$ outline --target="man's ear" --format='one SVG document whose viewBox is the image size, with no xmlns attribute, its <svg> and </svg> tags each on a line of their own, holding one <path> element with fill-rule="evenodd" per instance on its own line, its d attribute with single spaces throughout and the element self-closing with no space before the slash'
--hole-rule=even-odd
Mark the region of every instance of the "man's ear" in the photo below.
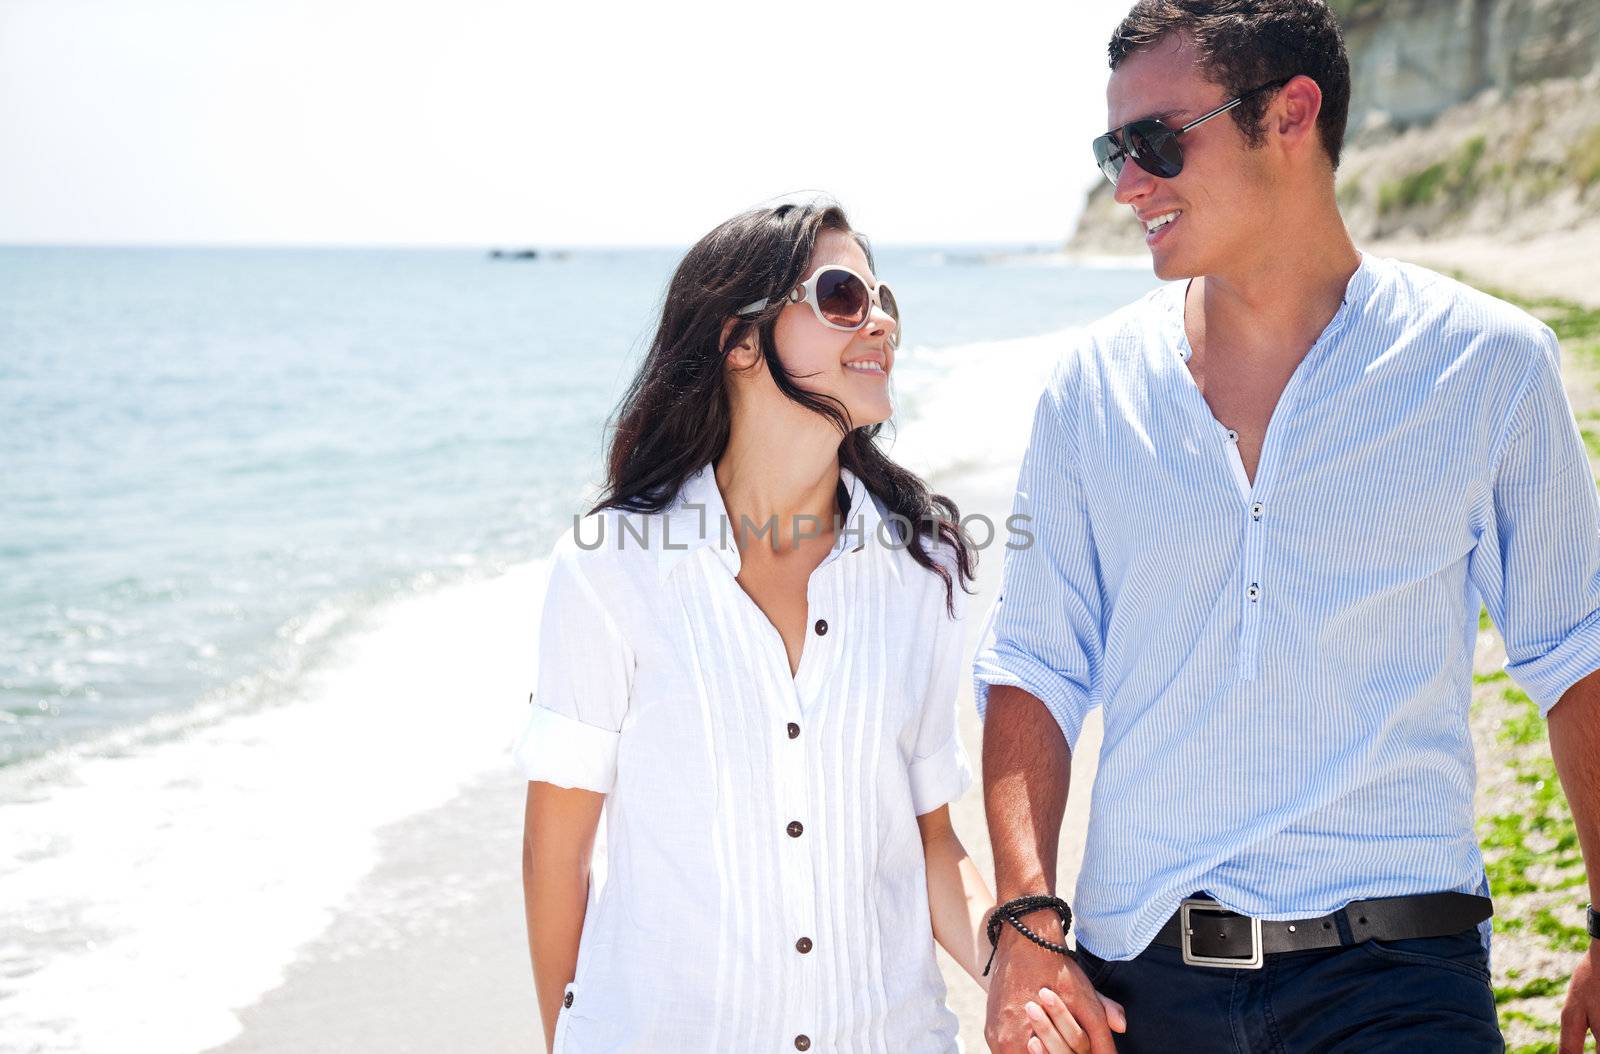
<svg viewBox="0 0 1600 1054">
<path fill-rule="evenodd" d="M 1278 135 L 1286 140 L 1286 148 L 1295 149 L 1308 138 L 1316 135 L 1318 118 L 1322 103 L 1322 92 L 1316 82 L 1308 76 L 1301 75 L 1293 78 L 1281 90 L 1273 108 L 1275 125 Z"/>
<path fill-rule="evenodd" d="M 758 329 L 754 326 L 749 326 L 743 339 L 726 353 L 726 360 L 731 367 L 738 370 L 750 369 L 761 359 Z M 740 320 L 731 318 L 724 323 L 719 336 L 719 347 L 725 346 L 733 329 L 740 324 Z"/>
</svg>

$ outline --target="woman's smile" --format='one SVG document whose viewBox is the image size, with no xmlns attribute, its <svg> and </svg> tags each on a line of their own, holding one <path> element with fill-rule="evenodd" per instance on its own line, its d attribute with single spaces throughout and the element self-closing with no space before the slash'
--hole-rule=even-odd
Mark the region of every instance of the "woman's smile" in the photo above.
<svg viewBox="0 0 1600 1054">
<path fill-rule="evenodd" d="M 887 378 L 888 369 L 886 361 L 882 358 L 875 356 L 867 356 L 862 358 L 848 361 L 843 363 L 843 368 L 849 371 L 883 379 Z"/>
</svg>

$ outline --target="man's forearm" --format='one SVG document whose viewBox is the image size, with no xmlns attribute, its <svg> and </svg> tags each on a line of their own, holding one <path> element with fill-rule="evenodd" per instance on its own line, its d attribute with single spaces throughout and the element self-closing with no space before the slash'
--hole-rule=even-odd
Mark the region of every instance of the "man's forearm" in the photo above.
<svg viewBox="0 0 1600 1054">
<path fill-rule="evenodd" d="M 1600 670 L 1573 684 L 1549 713 L 1548 729 L 1552 755 L 1573 816 L 1587 872 L 1591 903 L 1600 905 Z"/>
<path fill-rule="evenodd" d="M 985 716 L 982 757 L 985 806 L 995 864 L 997 900 L 1003 901 L 1027 894 L 1054 891 L 1059 837 L 1070 781 L 1070 751 L 1056 722 L 1042 702 L 1022 689 L 998 686 L 990 689 Z"/>
</svg>

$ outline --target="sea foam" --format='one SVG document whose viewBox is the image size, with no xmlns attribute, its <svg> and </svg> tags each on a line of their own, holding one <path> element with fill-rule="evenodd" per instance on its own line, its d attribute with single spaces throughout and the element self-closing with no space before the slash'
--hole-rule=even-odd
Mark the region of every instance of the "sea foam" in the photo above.
<svg viewBox="0 0 1600 1054">
<path fill-rule="evenodd" d="M 1029 437 L 1034 408 L 1052 369 L 1071 338 L 1071 330 L 1039 336 L 938 349 L 915 349 L 902 379 L 897 379 L 899 403 L 890 451 L 897 461 L 923 477 L 986 470 L 1007 474 L 1011 483 Z"/>
<path fill-rule="evenodd" d="M 544 565 L 532 562 L 489 580 L 449 586 L 379 608 L 333 648 L 289 700 L 216 720 L 196 719 L 176 737 L 119 755 L 87 749 L 6 770 L 7 793 L 0 809 L 0 934 L 0 1032 L 14 1049 L 53 1051 L 201 1050 L 226 1041 L 239 1030 L 235 1012 L 278 984 L 298 947 L 322 932 L 343 899 L 373 865 L 381 827 L 448 801 L 466 779 L 507 762 L 507 749 L 524 717 Z"/>
</svg>

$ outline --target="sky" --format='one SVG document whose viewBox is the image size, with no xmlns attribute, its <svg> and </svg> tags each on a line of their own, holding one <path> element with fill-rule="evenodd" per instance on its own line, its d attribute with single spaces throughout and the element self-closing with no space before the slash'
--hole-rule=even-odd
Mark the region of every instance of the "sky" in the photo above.
<svg viewBox="0 0 1600 1054">
<path fill-rule="evenodd" d="M 0 0 L 0 244 L 684 245 L 736 211 L 792 193 L 824 192 L 842 201 L 858 227 L 880 243 L 1057 242 L 1067 235 L 1096 173 L 1087 144 L 1105 126 L 1105 41 L 1131 0 L 767 3 L 714 0 L 652 3 L 359 0 Z"/>
</svg>

